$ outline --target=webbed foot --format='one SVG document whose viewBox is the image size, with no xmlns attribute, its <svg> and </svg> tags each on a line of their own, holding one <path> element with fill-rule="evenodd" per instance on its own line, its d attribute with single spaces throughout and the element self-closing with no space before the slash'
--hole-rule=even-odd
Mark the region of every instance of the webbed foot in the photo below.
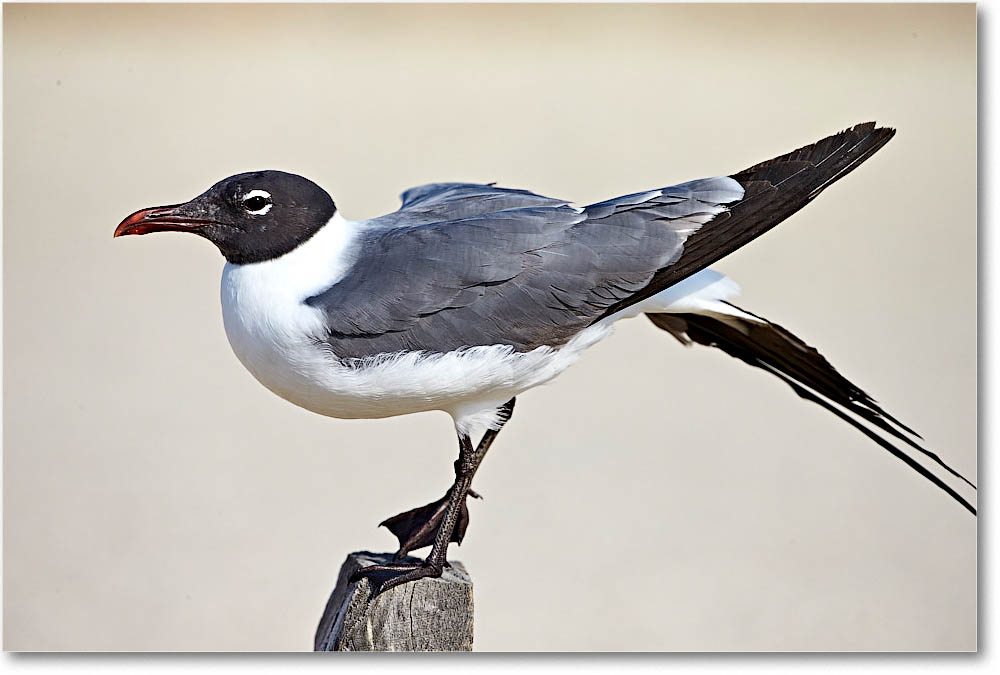
<svg viewBox="0 0 1000 675">
<path fill-rule="evenodd" d="M 434 577 L 441 577 L 445 565 L 428 562 L 401 562 L 396 563 L 377 565 L 372 565 L 358 569 L 350 578 L 351 583 L 367 577 L 372 585 L 372 591 L 368 601 L 373 600 L 380 594 L 393 587 L 423 578 Z"/>
<path fill-rule="evenodd" d="M 448 507 L 450 491 L 445 496 L 434 502 L 410 510 L 387 519 L 379 524 L 384 526 L 397 537 L 400 547 L 395 556 L 398 561 L 407 556 L 409 552 L 433 544 Z M 464 499 L 450 540 L 460 545 L 463 539 L 469 523 L 469 512 Z M 478 494 L 470 490 L 468 494 L 476 498 L 480 498 Z"/>
</svg>

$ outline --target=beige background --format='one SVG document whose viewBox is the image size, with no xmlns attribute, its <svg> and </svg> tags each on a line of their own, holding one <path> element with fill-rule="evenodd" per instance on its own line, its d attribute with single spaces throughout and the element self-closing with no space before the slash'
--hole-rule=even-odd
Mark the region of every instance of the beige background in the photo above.
<svg viewBox="0 0 1000 675">
<path fill-rule="evenodd" d="M 347 218 L 393 211 L 403 188 L 434 180 L 490 180 L 586 202 L 679 181 L 735 171 L 870 118 L 900 129 L 888 147 L 777 230 L 716 266 L 744 284 L 743 305 L 785 325 L 815 345 L 963 472 L 976 474 L 976 130 L 975 13 L 974 6 L 4 6 L 4 647 L 19 650 L 305 650 L 345 553 L 393 546 L 391 535 L 374 527 L 383 517 L 440 496 L 450 479 L 455 446 L 449 419 L 440 412 L 382 421 L 333 421 L 296 408 L 258 386 L 229 351 L 217 306 L 221 258 L 204 240 L 177 235 L 111 240 L 118 220 L 139 207 L 186 200 L 224 176 L 261 167 L 295 171 L 329 187 Z M 876 445 L 767 376 L 711 350 L 685 350 L 643 320 L 627 322 L 556 382 L 526 394 L 479 476 L 469 537 L 454 553 L 475 576 L 478 650 L 968 650 L 976 648 L 976 520 Z"/>
</svg>

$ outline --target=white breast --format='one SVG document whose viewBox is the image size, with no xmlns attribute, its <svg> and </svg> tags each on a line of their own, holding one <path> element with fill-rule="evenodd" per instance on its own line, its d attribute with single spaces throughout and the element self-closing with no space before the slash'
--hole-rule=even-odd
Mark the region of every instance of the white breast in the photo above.
<svg viewBox="0 0 1000 675">
<path fill-rule="evenodd" d="M 493 410 L 514 396 L 553 377 L 572 364 L 583 350 L 610 332 L 607 326 L 587 330 L 561 349 L 542 347 L 528 353 L 518 353 L 505 346 L 479 346 L 445 354 L 405 353 L 382 355 L 345 366 L 321 346 L 325 324 L 323 312 L 302 302 L 342 279 L 353 263 L 352 246 L 363 226 L 336 216 L 307 242 L 279 259 L 247 265 L 226 265 L 222 274 L 221 297 L 225 330 L 235 354 L 252 375 L 266 387 L 292 403 L 321 414 L 344 418 L 378 418 L 429 410 L 443 410 L 453 414 L 460 429 L 469 433 L 494 424 Z"/>
<path fill-rule="evenodd" d="M 240 361 L 262 384 L 287 400 L 310 409 L 316 409 L 324 392 L 314 382 L 317 359 L 324 358 L 315 341 L 324 336 L 324 322 L 322 312 L 305 304 L 305 299 L 320 292 L 342 278 L 352 264 L 351 244 L 359 234 L 359 226 L 337 215 L 307 241 L 289 253 L 274 260 L 245 265 L 226 264 L 222 273 L 221 298 L 224 325 L 229 342 Z"/>
<path fill-rule="evenodd" d="M 252 375 L 266 387 L 292 403 L 324 415 L 343 418 L 378 418 L 430 410 L 444 410 L 452 415 L 460 432 L 471 434 L 496 425 L 495 409 L 521 392 L 548 381 L 573 364 L 585 349 L 610 334 L 612 322 L 642 311 L 692 311 L 691 301 L 723 306 L 715 298 L 731 295 L 737 288 L 728 279 L 708 270 L 628 311 L 615 315 L 585 330 L 561 348 L 541 347 L 522 354 L 507 346 L 483 345 L 443 354 L 406 353 L 386 354 L 345 364 L 323 347 L 326 321 L 323 312 L 303 302 L 341 280 L 354 262 L 354 246 L 364 224 L 347 221 L 337 213 L 326 226 L 294 251 L 274 260 L 246 265 L 226 265 L 222 274 L 221 295 L 225 331 L 235 354 Z"/>
</svg>

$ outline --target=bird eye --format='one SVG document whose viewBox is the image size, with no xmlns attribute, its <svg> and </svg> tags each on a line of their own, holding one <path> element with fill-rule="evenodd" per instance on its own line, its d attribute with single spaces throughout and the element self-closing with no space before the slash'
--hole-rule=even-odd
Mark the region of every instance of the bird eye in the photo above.
<svg viewBox="0 0 1000 675">
<path fill-rule="evenodd" d="M 243 197 L 241 202 L 244 209 L 255 215 L 262 215 L 268 212 L 272 205 L 271 195 L 265 191 L 261 190 L 252 190 Z"/>
</svg>

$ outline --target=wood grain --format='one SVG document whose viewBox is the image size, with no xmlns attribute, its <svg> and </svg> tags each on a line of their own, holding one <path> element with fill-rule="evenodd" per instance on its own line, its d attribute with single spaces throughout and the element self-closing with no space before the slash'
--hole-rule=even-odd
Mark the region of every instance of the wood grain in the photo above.
<svg viewBox="0 0 1000 675">
<path fill-rule="evenodd" d="M 336 586 L 329 599 L 315 635 L 314 651 L 471 651 L 473 640 L 473 587 L 471 579 L 461 562 L 451 561 L 441 578 L 419 580 L 390 589 L 372 600 L 370 580 L 363 578 L 354 584 L 348 581 L 353 573 L 361 567 L 392 562 L 392 554 L 365 552 L 351 553 L 341 567 Z"/>
</svg>

